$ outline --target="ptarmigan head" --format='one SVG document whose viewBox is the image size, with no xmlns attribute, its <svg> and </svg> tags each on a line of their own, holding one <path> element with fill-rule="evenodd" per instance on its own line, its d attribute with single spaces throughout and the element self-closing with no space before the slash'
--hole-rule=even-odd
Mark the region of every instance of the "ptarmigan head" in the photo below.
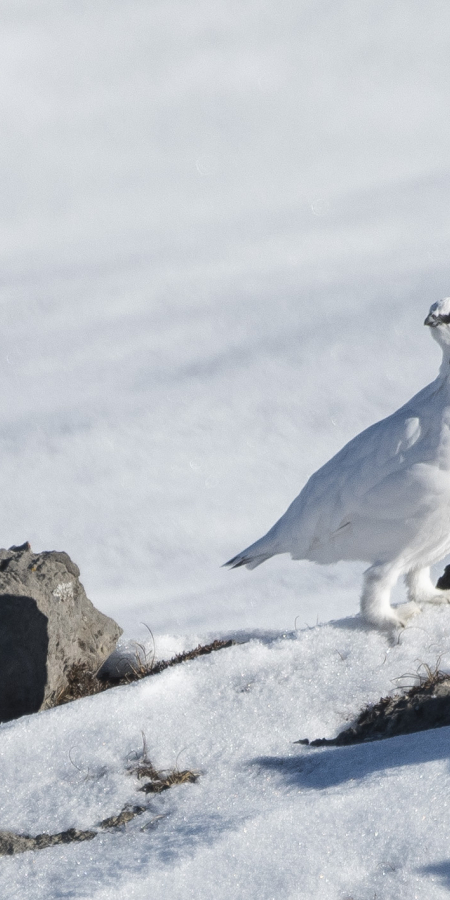
<svg viewBox="0 0 450 900">
<path fill-rule="evenodd" d="M 444 350 L 450 351 L 450 296 L 436 302 L 430 307 L 430 311 L 425 320 L 424 324 L 431 327 L 433 336 Z"/>
</svg>

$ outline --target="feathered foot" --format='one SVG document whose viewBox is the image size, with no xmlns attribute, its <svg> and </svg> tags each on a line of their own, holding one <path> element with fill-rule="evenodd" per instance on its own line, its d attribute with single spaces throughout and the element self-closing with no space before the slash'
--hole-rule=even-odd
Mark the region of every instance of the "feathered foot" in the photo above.
<svg viewBox="0 0 450 900">
<path fill-rule="evenodd" d="M 383 630 L 390 630 L 404 627 L 411 617 L 420 612 L 420 607 L 415 600 L 395 608 L 390 605 L 390 596 L 392 588 L 398 577 L 399 571 L 391 566 L 376 565 L 369 568 L 364 574 L 364 584 L 361 599 L 361 614 L 367 622 Z"/>
<path fill-rule="evenodd" d="M 431 580 L 429 567 L 420 569 L 413 570 L 405 575 L 405 581 L 409 599 L 419 604 L 430 603 L 436 605 L 446 604 L 450 603 L 450 590 L 440 586 L 440 581 L 444 585 L 443 579 L 440 579 L 436 588 Z"/>
</svg>

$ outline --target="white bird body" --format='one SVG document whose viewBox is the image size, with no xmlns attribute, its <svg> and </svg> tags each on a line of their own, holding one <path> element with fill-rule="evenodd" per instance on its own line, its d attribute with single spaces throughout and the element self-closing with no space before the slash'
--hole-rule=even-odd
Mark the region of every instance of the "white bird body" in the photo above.
<svg viewBox="0 0 450 900">
<path fill-rule="evenodd" d="M 429 574 L 429 566 L 445 557 L 450 551 L 450 297 L 432 306 L 425 322 L 444 351 L 439 377 L 393 414 L 370 427 L 357 436 L 311 477 L 301 492 L 268 533 L 226 564 L 232 567 L 244 565 L 253 569 L 271 556 L 288 552 L 295 559 L 305 559 L 325 564 L 346 560 L 362 560 L 372 564 L 366 572 L 360 612 L 367 621 L 380 627 L 401 626 L 421 602 L 450 602 L 450 593 L 433 587 Z M 390 591 L 400 574 L 405 574 L 410 602 L 396 611 L 390 605 Z"/>
</svg>

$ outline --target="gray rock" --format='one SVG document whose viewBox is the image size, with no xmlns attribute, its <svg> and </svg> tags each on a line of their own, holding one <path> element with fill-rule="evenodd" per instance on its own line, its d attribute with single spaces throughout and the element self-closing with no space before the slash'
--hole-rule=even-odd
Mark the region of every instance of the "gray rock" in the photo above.
<svg viewBox="0 0 450 900">
<path fill-rule="evenodd" d="M 114 649 L 122 630 L 112 619 L 98 611 L 87 597 L 79 578 L 79 569 L 65 552 L 32 553 L 28 543 L 20 547 L 0 550 L 0 721 L 4 722 L 31 713 L 54 706 L 60 693 L 67 686 L 67 677 L 74 664 L 85 663 L 93 673 L 97 671 Z"/>
</svg>

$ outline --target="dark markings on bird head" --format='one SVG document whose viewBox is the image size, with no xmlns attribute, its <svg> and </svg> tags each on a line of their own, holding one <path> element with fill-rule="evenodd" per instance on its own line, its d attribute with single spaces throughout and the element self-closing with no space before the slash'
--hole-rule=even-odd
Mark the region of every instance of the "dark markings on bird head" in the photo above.
<svg viewBox="0 0 450 900">
<path fill-rule="evenodd" d="M 433 328 L 438 326 L 442 324 L 450 324 L 450 314 L 438 314 L 430 312 L 423 323 Z"/>
</svg>

